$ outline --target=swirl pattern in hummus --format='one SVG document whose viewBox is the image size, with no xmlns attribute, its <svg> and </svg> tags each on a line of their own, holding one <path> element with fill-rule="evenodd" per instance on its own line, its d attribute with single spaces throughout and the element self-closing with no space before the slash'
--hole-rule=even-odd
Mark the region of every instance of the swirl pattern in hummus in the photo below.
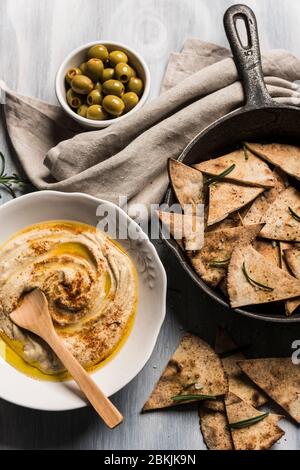
<svg viewBox="0 0 300 470">
<path fill-rule="evenodd" d="M 0 250 L 0 330 L 11 346 L 19 343 L 18 352 L 26 362 L 37 367 L 46 374 L 55 374 L 63 371 L 63 366 L 43 341 L 20 329 L 10 321 L 9 314 L 17 307 L 24 293 L 38 287 L 46 294 L 50 311 L 56 330 L 69 349 L 86 369 L 105 361 L 115 350 L 121 341 L 136 310 L 137 302 L 137 279 L 134 265 L 128 255 L 113 241 L 102 232 L 90 226 L 72 222 L 57 221 L 39 224 L 22 231 L 7 242 Z"/>
</svg>

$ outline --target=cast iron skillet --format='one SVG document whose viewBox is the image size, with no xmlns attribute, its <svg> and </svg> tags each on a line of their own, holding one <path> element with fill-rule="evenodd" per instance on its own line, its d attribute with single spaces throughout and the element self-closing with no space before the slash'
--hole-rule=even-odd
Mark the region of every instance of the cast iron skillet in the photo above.
<svg viewBox="0 0 300 470">
<path fill-rule="evenodd" d="M 227 10 L 224 17 L 224 25 L 238 71 L 243 84 L 246 98 L 246 103 L 244 107 L 218 120 L 195 137 L 182 153 L 178 161 L 191 165 L 221 155 L 231 150 L 244 141 L 271 142 L 283 142 L 300 145 L 300 111 L 297 107 L 280 105 L 271 98 L 265 85 L 263 76 L 256 19 L 252 10 L 244 5 L 234 5 Z M 262 306 L 255 306 L 245 309 L 235 309 L 237 313 L 260 320 L 285 323 L 300 322 L 300 312 L 286 318 L 284 311 L 275 303 Z M 228 300 L 221 292 L 212 289 L 201 280 L 190 265 L 185 255 L 174 240 L 170 239 L 165 241 L 178 257 L 182 265 L 199 287 L 211 297 L 224 306 L 230 307 Z M 236 25 L 238 19 L 243 20 L 246 27 L 248 38 L 248 46 L 243 46 Z M 168 189 L 165 203 L 170 204 L 175 203 L 172 190 Z M 299 186 L 294 180 L 292 185 Z"/>
</svg>

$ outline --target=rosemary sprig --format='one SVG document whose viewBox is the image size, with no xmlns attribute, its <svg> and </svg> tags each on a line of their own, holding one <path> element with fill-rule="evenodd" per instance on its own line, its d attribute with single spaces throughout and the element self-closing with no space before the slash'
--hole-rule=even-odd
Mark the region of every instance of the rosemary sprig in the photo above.
<svg viewBox="0 0 300 470">
<path fill-rule="evenodd" d="M 230 429 L 243 429 L 243 428 L 252 426 L 263 420 L 269 416 L 269 412 L 264 413 L 264 414 L 251 418 L 237 422 L 229 424 L 226 426 Z"/>
<path fill-rule="evenodd" d="M 221 180 L 227 176 L 235 169 L 236 165 L 234 164 L 228 168 L 218 175 L 212 177 L 206 180 L 205 185 L 205 186 L 209 186 Z"/>
<path fill-rule="evenodd" d="M 11 175 L 7 175 L 6 171 L 5 170 L 5 158 L 2 152 L 0 152 L 0 186 L 1 186 L 14 198 L 16 198 L 16 194 L 13 185 L 22 185 L 27 183 L 21 179 L 18 175 L 14 173 Z"/>
<path fill-rule="evenodd" d="M 212 400 L 216 400 L 217 398 L 217 397 L 212 395 L 198 394 L 194 394 L 190 395 L 181 395 L 173 396 L 172 399 L 173 401 L 178 402 L 182 401 L 199 400 L 205 400 L 207 399 Z"/>
<path fill-rule="evenodd" d="M 210 263 L 209 264 L 210 267 L 220 268 L 225 267 L 227 267 L 230 261 L 230 257 L 229 259 L 223 260 L 215 260 Z"/>
<path fill-rule="evenodd" d="M 300 222 L 300 216 L 290 207 L 289 206 L 289 211 L 293 218 L 298 222 Z"/>
<path fill-rule="evenodd" d="M 243 266 L 242 270 L 248 282 L 253 286 L 265 291 L 270 292 L 274 291 L 274 288 L 264 285 L 258 282 L 251 278 L 247 272 L 246 266 L 244 261 Z"/>
<path fill-rule="evenodd" d="M 249 154 L 248 149 L 245 143 L 243 143 L 243 149 L 246 162 L 247 160 L 248 162 L 249 156 Z"/>
</svg>

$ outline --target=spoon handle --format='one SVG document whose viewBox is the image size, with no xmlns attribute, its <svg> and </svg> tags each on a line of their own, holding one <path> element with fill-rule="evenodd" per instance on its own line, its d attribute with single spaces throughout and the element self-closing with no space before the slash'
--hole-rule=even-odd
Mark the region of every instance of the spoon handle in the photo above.
<svg viewBox="0 0 300 470">
<path fill-rule="evenodd" d="M 121 414 L 109 399 L 103 393 L 91 377 L 64 345 L 55 332 L 54 332 L 47 337 L 47 341 L 56 354 L 69 372 L 89 401 L 108 427 L 112 429 L 122 423 L 123 417 Z"/>
</svg>

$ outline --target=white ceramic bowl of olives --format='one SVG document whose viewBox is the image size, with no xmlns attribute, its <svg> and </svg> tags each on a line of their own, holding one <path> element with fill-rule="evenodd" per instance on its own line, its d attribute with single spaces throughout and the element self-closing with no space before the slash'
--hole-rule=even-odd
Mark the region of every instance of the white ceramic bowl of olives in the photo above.
<svg viewBox="0 0 300 470">
<path fill-rule="evenodd" d="M 84 127 L 94 129 L 100 129 L 124 119 L 142 107 L 148 99 L 150 91 L 150 73 L 147 64 L 139 54 L 123 44 L 105 41 L 97 41 L 82 46 L 70 53 L 59 68 L 56 79 L 56 94 L 59 102 L 67 114 Z"/>
</svg>

